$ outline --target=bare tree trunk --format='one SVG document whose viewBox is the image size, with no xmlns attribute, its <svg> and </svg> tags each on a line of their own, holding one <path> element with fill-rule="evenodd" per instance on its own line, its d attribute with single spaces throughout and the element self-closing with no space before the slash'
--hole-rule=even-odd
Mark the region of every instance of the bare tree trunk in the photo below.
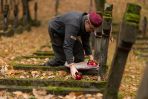
<svg viewBox="0 0 148 99">
<path fill-rule="evenodd" d="M 22 0 L 23 10 L 23 17 L 25 24 L 27 24 L 31 21 L 31 17 L 29 7 L 29 0 Z"/>
<path fill-rule="evenodd" d="M 90 0 L 89 7 L 89 12 L 92 11 L 93 5 L 93 0 Z"/>
<path fill-rule="evenodd" d="M 18 26 L 18 19 L 19 21 L 18 16 L 19 9 L 18 8 L 18 4 L 15 4 L 14 7 L 14 13 L 13 11 L 14 15 L 14 28 L 15 30 Z"/>
<path fill-rule="evenodd" d="M 34 20 L 37 21 L 37 14 L 38 8 L 38 4 L 39 3 L 35 2 L 34 9 Z"/>
<path fill-rule="evenodd" d="M 96 10 L 99 11 L 103 11 L 104 9 L 104 5 L 106 1 L 107 0 L 95 0 Z"/>
<path fill-rule="evenodd" d="M 58 12 L 60 1 L 59 0 L 55 0 L 55 16 L 57 16 L 59 12 Z"/>
<path fill-rule="evenodd" d="M 3 29 L 5 32 L 8 28 L 8 19 L 9 9 L 9 5 L 7 3 L 4 5 L 3 16 Z"/>
<path fill-rule="evenodd" d="M 0 0 L 1 2 L 1 13 L 3 13 L 3 2 L 4 4 L 3 0 Z"/>
</svg>

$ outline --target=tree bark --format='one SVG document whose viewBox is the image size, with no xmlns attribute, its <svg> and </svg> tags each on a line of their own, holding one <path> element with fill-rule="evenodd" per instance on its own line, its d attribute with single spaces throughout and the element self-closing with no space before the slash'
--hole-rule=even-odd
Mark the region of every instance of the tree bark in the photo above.
<svg viewBox="0 0 148 99">
<path fill-rule="evenodd" d="M 59 12 L 58 12 L 60 1 L 59 0 L 55 0 L 55 16 L 57 16 Z"/>
<path fill-rule="evenodd" d="M 107 0 L 95 0 L 96 10 L 99 11 L 103 11 L 104 9 L 104 5 L 106 1 Z"/>
<path fill-rule="evenodd" d="M 29 0 L 22 0 L 23 10 L 23 18 L 26 23 L 24 24 L 28 24 L 31 20 L 31 17 L 29 7 Z"/>
<path fill-rule="evenodd" d="M 34 7 L 34 20 L 37 21 L 37 14 L 38 8 L 38 4 L 39 3 L 35 2 Z"/>
<path fill-rule="evenodd" d="M 18 11 L 19 13 L 18 5 L 16 3 L 14 6 L 14 29 L 16 29 L 18 25 Z"/>
<path fill-rule="evenodd" d="M 3 13 L 3 2 L 4 4 L 3 0 L 0 0 L 1 2 L 1 13 Z"/>
<path fill-rule="evenodd" d="M 3 29 L 5 32 L 8 28 L 8 19 L 9 9 L 9 5 L 7 4 L 4 5 L 3 16 Z"/>
</svg>

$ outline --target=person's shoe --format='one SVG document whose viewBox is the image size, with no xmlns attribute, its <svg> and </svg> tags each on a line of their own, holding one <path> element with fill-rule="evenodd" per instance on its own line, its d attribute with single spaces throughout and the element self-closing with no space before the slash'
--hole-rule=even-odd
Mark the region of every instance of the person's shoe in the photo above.
<svg viewBox="0 0 148 99">
<path fill-rule="evenodd" d="M 44 65 L 43 63 L 43 66 L 62 66 L 66 63 L 59 61 L 58 61 L 54 59 L 52 60 L 47 61 Z"/>
</svg>

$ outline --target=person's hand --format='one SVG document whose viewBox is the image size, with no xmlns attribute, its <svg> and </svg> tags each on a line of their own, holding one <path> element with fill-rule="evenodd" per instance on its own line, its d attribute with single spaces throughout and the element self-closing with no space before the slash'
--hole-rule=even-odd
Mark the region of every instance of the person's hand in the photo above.
<svg viewBox="0 0 148 99">
<path fill-rule="evenodd" d="M 94 59 L 93 55 L 89 55 L 89 60 L 94 60 Z"/>
<path fill-rule="evenodd" d="M 110 40 L 112 42 L 114 42 L 114 39 L 111 35 Z"/>
<path fill-rule="evenodd" d="M 96 65 L 99 64 L 99 61 L 94 60 L 94 59 L 93 55 L 89 55 L 89 57 L 88 64 L 89 62 L 90 61 L 96 64 Z"/>
<path fill-rule="evenodd" d="M 75 80 L 76 76 L 76 72 L 78 72 L 78 70 L 76 68 L 74 64 L 70 64 L 70 71 L 73 79 L 74 78 Z"/>
</svg>

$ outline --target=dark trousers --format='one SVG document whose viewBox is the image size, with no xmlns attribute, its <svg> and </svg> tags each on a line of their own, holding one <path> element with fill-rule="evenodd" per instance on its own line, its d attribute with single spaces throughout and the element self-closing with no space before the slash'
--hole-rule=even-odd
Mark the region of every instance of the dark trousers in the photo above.
<svg viewBox="0 0 148 99">
<path fill-rule="evenodd" d="M 55 59 L 56 61 L 65 63 L 66 59 L 66 58 L 63 47 L 64 41 L 64 37 L 63 37 L 56 33 L 56 31 L 51 28 L 49 28 L 49 34 L 52 45 L 53 50 L 55 55 Z M 76 40 L 73 48 L 74 61 L 75 63 L 84 61 L 84 54 L 82 45 L 80 41 L 81 40 Z"/>
</svg>

